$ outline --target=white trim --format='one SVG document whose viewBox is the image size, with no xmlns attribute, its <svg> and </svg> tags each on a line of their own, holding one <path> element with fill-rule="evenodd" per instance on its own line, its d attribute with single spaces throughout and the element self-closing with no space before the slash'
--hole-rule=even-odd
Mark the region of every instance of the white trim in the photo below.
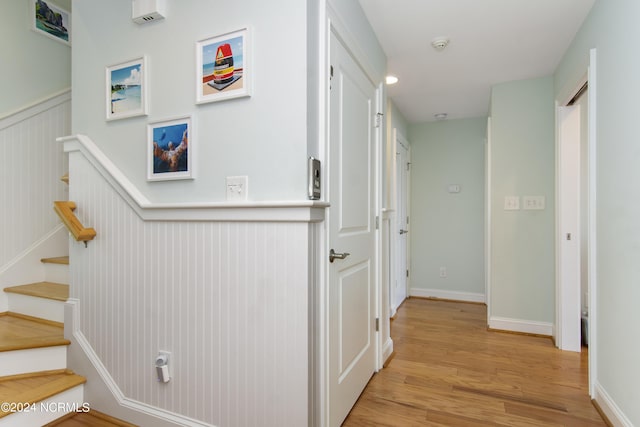
<svg viewBox="0 0 640 427">
<path fill-rule="evenodd" d="M 594 385 L 594 393 L 593 398 L 599 406 L 613 426 L 629 427 L 633 427 L 632 423 L 615 403 L 613 399 L 608 394 L 600 384 L 596 381 Z"/>
<path fill-rule="evenodd" d="M 7 128 L 41 113 L 63 103 L 71 100 L 71 89 L 67 88 L 54 94 L 38 100 L 18 109 L 8 113 L 0 118 L 0 130 Z"/>
<path fill-rule="evenodd" d="M 594 388 L 598 380 L 597 375 L 597 321 L 598 317 L 597 302 L 597 223 L 596 219 L 597 209 L 596 201 L 597 197 L 597 127 L 596 112 L 597 108 L 596 95 L 597 82 L 596 77 L 596 56 L 597 52 L 594 47 L 590 52 L 590 59 L 588 73 L 589 86 L 588 95 L 588 170 L 588 237 L 588 281 L 589 303 L 589 330 L 588 334 L 589 352 L 589 387 L 590 395 L 594 396 Z"/>
<path fill-rule="evenodd" d="M 491 329 L 526 333 L 539 335 L 552 336 L 554 325 L 551 323 L 508 318 L 496 317 L 490 317 L 488 322 Z"/>
<path fill-rule="evenodd" d="M 485 303 L 485 294 L 467 292 L 453 291 L 435 289 L 415 288 L 411 288 L 409 294 L 410 296 L 428 298 L 436 298 L 454 300 L 466 302 L 470 302 Z"/>
<path fill-rule="evenodd" d="M 71 308 L 72 314 L 72 334 L 84 353 L 95 369 L 104 383 L 120 406 L 151 416 L 164 420 L 173 422 L 179 425 L 187 427 L 215 427 L 211 424 L 205 423 L 173 412 L 164 410 L 126 397 L 119 387 L 90 344 L 80 329 L 80 320 L 79 311 L 80 300 L 71 297 L 66 304 Z"/>
<path fill-rule="evenodd" d="M 491 207 L 492 199 L 492 184 L 491 175 L 492 171 L 491 142 L 491 126 L 492 120 L 489 116 L 487 119 L 486 139 L 485 150 L 485 255 L 484 259 L 485 265 L 485 302 L 487 306 L 487 317 L 491 316 L 491 288 L 492 272 L 491 267 L 492 235 L 491 231 L 492 221 L 492 211 Z"/>
<path fill-rule="evenodd" d="M 201 203 L 152 203 L 137 188 L 97 146 L 87 135 L 75 135 L 58 138 L 58 142 L 64 143 L 64 150 L 69 153 L 80 152 L 124 199 L 132 208 L 140 218 L 146 221 L 165 221 L 169 220 L 184 221 L 215 221 L 296 222 L 319 222 L 324 220 L 324 209 L 329 206 L 326 202 L 309 200 L 233 203 L 223 202 Z"/>
<path fill-rule="evenodd" d="M 382 350 L 382 357 L 383 363 L 387 361 L 393 352 L 394 350 L 393 341 L 390 336 L 388 338 L 384 344 Z"/>
</svg>

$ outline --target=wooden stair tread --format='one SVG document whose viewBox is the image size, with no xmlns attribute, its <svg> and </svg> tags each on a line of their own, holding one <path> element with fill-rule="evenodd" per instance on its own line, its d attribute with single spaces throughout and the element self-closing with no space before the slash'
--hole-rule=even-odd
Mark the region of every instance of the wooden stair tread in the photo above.
<svg viewBox="0 0 640 427">
<path fill-rule="evenodd" d="M 49 398 L 57 394 L 70 389 L 74 387 L 85 383 L 86 379 L 68 370 L 37 373 L 8 377 L 0 377 L 0 402 L 30 403 L 36 403 Z M 0 409 L 0 418 L 11 414 L 11 412 L 2 412 Z"/>
<path fill-rule="evenodd" d="M 39 282 L 30 284 L 8 287 L 3 290 L 6 292 L 13 293 L 61 301 L 66 301 L 69 297 L 69 285 L 49 282 Z"/>
<path fill-rule="evenodd" d="M 18 314 L 17 313 L 0 313 L 0 352 L 65 345 L 69 345 L 70 341 L 64 338 L 64 329 L 62 325 L 55 322 L 48 321 Z"/>
<path fill-rule="evenodd" d="M 45 258 L 41 259 L 41 262 L 44 263 L 60 264 L 65 265 L 69 265 L 69 256 L 63 256 L 59 257 L 55 257 Z"/>
<path fill-rule="evenodd" d="M 93 427 L 137 427 L 136 425 L 117 419 L 94 410 L 91 410 L 86 413 L 74 413 L 45 425 L 44 427 L 86 427 L 84 426 Z"/>
</svg>

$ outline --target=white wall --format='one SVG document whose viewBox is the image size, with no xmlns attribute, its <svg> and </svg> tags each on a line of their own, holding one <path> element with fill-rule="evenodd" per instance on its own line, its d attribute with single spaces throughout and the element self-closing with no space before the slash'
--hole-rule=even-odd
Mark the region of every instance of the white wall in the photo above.
<svg viewBox="0 0 640 427">
<path fill-rule="evenodd" d="M 489 261 L 491 270 L 489 323 L 492 327 L 551 335 L 555 314 L 555 261 L 554 248 L 555 194 L 554 179 L 555 173 L 554 110 L 553 79 L 549 77 L 498 84 L 492 88 L 491 103 L 491 171 L 491 209 L 492 213 L 491 230 L 492 247 Z M 505 196 L 518 196 L 522 205 L 522 196 L 545 196 L 545 210 L 504 210 Z"/>
<path fill-rule="evenodd" d="M 0 26 L 3 30 L 3 35 L 0 39 L 0 53 L 3 59 L 2 76 L 0 80 L 0 118 L 10 113 L 47 97 L 52 94 L 71 87 L 71 50 L 69 46 L 51 39 L 30 29 L 30 14 L 29 1 L 21 0 L 3 0 L 0 18 Z M 71 12 L 70 0 L 57 0 L 53 3 Z"/>
<path fill-rule="evenodd" d="M 411 296 L 429 296 L 474 301 L 484 301 L 484 152 L 486 129 L 486 118 L 478 118 L 415 124 L 408 126 L 412 150 L 411 180 Z M 448 193 L 448 185 L 460 185 L 460 193 Z M 446 268 L 446 277 L 440 277 L 440 267 Z"/>
<path fill-rule="evenodd" d="M 562 61 L 555 75 L 556 99 L 563 99 L 585 73 L 589 62 L 589 49 L 597 48 L 597 61 L 596 104 L 588 107 L 596 109 L 597 149 L 596 218 L 597 322 L 589 326 L 597 333 L 597 361 L 593 371 L 596 382 L 596 398 L 616 425 L 640 425 L 640 392 L 637 385 L 640 381 L 640 340 L 636 339 L 640 334 L 640 311 L 637 306 L 640 299 L 640 272 L 638 268 L 640 229 L 640 181 L 638 127 L 640 85 L 637 77 L 640 73 L 640 58 L 636 53 L 640 46 L 640 28 L 637 24 L 637 18 L 640 14 L 640 3 L 634 0 L 597 1 L 591 12 Z"/>
<path fill-rule="evenodd" d="M 83 0 L 74 2 L 73 109 L 73 133 L 87 134 L 123 172 L 152 202 L 209 201 L 225 201 L 225 176 L 248 175 L 250 200 L 306 200 L 307 115 L 307 2 L 286 0 L 277 6 L 256 0 L 212 4 L 205 0 L 189 0 L 167 3 L 167 19 L 140 26 L 131 21 L 131 0 Z M 254 67 L 253 93 L 251 97 L 199 105 L 195 105 L 195 43 L 199 40 L 239 29 L 249 25 L 253 31 L 252 56 Z M 192 144 L 195 156 L 196 179 L 191 181 L 146 182 L 146 126 L 148 122 L 182 115 L 192 115 L 195 121 L 195 137 Z M 142 56 L 148 59 L 149 116 L 105 122 L 105 67 Z"/>
</svg>

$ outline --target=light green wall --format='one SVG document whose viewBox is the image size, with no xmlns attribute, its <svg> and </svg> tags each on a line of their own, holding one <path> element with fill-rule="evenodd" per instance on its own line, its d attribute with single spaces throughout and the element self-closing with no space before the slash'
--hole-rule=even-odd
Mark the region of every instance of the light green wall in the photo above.
<svg viewBox="0 0 640 427">
<path fill-rule="evenodd" d="M 555 267 L 554 244 L 555 152 L 553 78 L 546 77 L 537 79 L 500 84 L 493 87 L 491 97 L 491 208 L 492 212 L 490 268 L 491 272 L 489 317 L 497 317 L 528 322 L 554 323 L 555 319 Z M 519 196 L 522 206 L 522 196 L 544 196 L 546 204 L 545 210 L 504 210 L 504 196 Z"/>
<path fill-rule="evenodd" d="M 249 200 L 262 201 L 307 199 L 307 152 L 315 143 L 308 144 L 308 66 L 307 43 L 308 3 L 295 0 L 282 0 L 277 6 L 258 0 L 213 4 L 207 0 L 187 0 L 167 3 L 166 19 L 141 25 L 131 21 L 131 0 L 79 0 L 74 2 L 73 107 L 73 132 L 88 135 L 139 189 L 153 202 L 219 202 L 225 200 L 225 176 L 248 175 Z M 252 29 L 253 92 L 252 97 L 195 105 L 196 41 L 240 29 L 246 26 Z M 191 114 L 194 120 L 193 150 L 196 179 L 170 182 L 146 182 L 147 145 L 147 123 Z M 105 118 L 105 67 L 143 56 L 148 60 L 149 115 L 107 122 Z"/>
<path fill-rule="evenodd" d="M 0 26 L 4 35 L 0 39 L 0 52 L 2 56 L 2 74 L 0 80 L 0 117 L 4 116 L 67 88 L 71 87 L 71 50 L 69 46 L 51 39 L 30 29 L 30 13 L 29 2 L 24 0 L 3 0 L 0 18 Z M 55 4 L 70 12 L 70 0 L 55 1 Z"/>
<path fill-rule="evenodd" d="M 486 129 L 486 118 L 478 118 L 409 125 L 408 137 L 411 143 L 411 289 L 431 289 L 484 295 L 484 153 Z M 448 193 L 448 185 L 457 184 L 462 190 L 458 193 Z M 440 267 L 447 267 L 447 278 L 440 278 Z"/>
<path fill-rule="evenodd" d="M 596 201 L 597 251 L 597 322 L 591 325 L 597 335 L 597 354 L 596 379 L 598 384 L 609 396 L 632 425 L 640 425 L 640 363 L 640 262 L 640 161 L 639 124 L 640 110 L 637 103 L 640 98 L 640 27 L 638 23 L 640 4 L 637 0 L 609 0 L 596 2 L 590 14 L 561 63 L 556 74 L 556 92 L 559 99 L 564 98 L 568 88 L 575 87 L 577 78 L 586 72 L 590 48 L 597 48 L 596 115 L 597 143 L 597 197 Z"/>
</svg>

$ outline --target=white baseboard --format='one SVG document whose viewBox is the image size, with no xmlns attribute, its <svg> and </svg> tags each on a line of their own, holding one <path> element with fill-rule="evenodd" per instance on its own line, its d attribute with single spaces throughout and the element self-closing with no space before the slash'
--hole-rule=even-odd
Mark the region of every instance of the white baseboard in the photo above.
<svg viewBox="0 0 640 427">
<path fill-rule="evenodd" d="M 545 322 L 532 321 L 526 320 L 506 318 L 491 316 L 489 319 L 489 328 L 497 330 L 500 330 L 533 334 L 539 335 L 552 336 L 553 332 L 553 324 Z"/>
<path fill-rule="evenodd" d="M 485 303 L 486 299 L 484 294 L 454 291 L 436 289 L 410 288 L 410 296 L 429 298 L 436 298 L 470 302 Z"/>
<path fill-rule="evenodd" d="M 597 381 L 594 385 L 594 399 L 612 425 L 618 427 L 633 427 L 633 425 L 630 421 Z"/>
<path fill-rule="evenodd" d="M 384 364 L 389 358 L 393 352 L 393 340 L 389 337 L 385 343 L 383 347 L 382 356 L 382 364 Z"/>
</svg>

